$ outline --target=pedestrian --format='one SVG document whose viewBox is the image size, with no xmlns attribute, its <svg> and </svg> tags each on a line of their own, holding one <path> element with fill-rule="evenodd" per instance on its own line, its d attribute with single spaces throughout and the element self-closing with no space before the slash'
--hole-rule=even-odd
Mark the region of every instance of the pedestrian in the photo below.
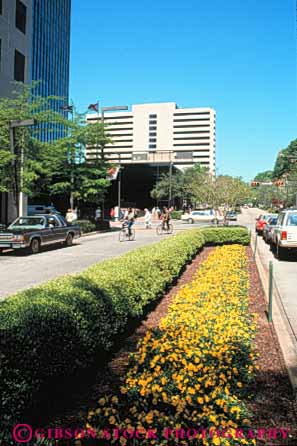
<svg viewBox="0 0 297 446">
<path fill-rule="evenodd" d="M 78 211 L 76 207 L 73 211 L 73 221 L 79 220 L 78 219 Z"/>
<path fill-rule="evenodd" d="M 145 211 L 144 220 L 145 224 L 145 228 L 147 229 L 151 228 L 152 219 L 152 215 L 150 211 L 146 208 L 143 210 Z"/>
<path fill-rule="evenodd" d="M 110 217 L 113 222 L 114 220 L 115 214 L 115 210 L 113 206 L 110 210 Z"/>
<path fill-rule="evenodd" d="M 65 218 L 67 222 L 67 223 L 72 224 L 72 223 L 74 220 L 74 214 L 72 209 L 70 207 L 67 211 Z"/>
<path fill-rule="evenodd" d="M 157 205 L 156 210 L 156 211 L 158 219 L 162 218 L 161 217 L 161 213 L 162 214 L 160 209 Z"/>
<path fill-rule="evenodd" d="M 95 211 L 95 221 L 96 223 L 100 221 L 99 220 L 101 219 L 102 212 L 101 214 L 101 208 L 98 206 Z"/>
</svg>

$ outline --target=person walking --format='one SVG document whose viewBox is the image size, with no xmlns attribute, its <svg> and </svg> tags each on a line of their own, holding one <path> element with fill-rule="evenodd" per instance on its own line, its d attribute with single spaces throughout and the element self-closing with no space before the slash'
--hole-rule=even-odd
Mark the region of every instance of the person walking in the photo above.
<svg viewBox="0 0 297 446">
<path fill-rule="evenodd" d="M 75 217 L 72 209 L 70 207 L 67 211 L 65 218 L 67 222 L 67 223 L 72 224 L 74 220 L 74 216 Z"/>
<path fill-rule="evenodd" d="M 143 210 L 145 211 L 144 220 L 145 224 L 145 228 L 147 229 L 151 228 L 152 224 L 152 215 L 150 211 L 146 208 Z"/>
</svg>

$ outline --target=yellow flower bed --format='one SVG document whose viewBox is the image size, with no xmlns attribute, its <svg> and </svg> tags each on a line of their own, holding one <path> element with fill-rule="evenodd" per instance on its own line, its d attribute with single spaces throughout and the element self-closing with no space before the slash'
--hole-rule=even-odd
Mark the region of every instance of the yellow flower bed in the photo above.
<svg viewBox="0 0 297 446">
<path fill-rule="evenodd" d="M 236 428 L 249 425 L 248 414 L 242 398 L 248 391 L 247 386 L 253 378 L 255 353 L 253 343 L 255 328 L 254 316 L 248 313 L 248 283 L 247 260 L 245 248 L 239 245 L 217 247 L 198 270 L 193 281 L 178 292 L 169 308 L 167 316 L 163 318 L 158 328 L 148 332 L 138 347 L 137 353 L 132 355 L 129 370 L 117 395 L 109 396 L 100 399 L 98 408 L 89 412 L 87 426 L 99 429 L 157 429 L 158 439 L 142 439 L 140 444 L 189 444 L 188 438 L 164 438 L 164 429 L 210 429 L 225 430 L 229 435 L 215 435 L 211 438 L 200 435 L 195 440 L 195 445 L 249 445 L 256 444 L 254 440 L 243 438 L 235 438 Z M 121 443 L 130 442 L 122 437 Z M 119 443 L 114 437 L 109 440 Z"/>
</svg>

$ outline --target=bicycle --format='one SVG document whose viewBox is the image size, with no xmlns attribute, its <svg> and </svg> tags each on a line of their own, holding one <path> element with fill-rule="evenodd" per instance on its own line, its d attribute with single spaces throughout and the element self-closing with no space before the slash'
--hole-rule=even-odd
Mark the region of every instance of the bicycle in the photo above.
<svg viewBox="0 0 297 446">
<path fill-rule="evenodd" d="M 161 223 L 157 226 L 156 231 L 157 235 L 170 234 L 174 233 L 173 232 L 173 226 L 170 222 L 168 226 Z"/>
<path fill-rule="evenodd" d="M 119 234 L 119 240 L 120 242 L 127 241 L 134 241 L 135 239 L 135 231 L 133 227 L 131 228 L 129 233 L 128 225 L 124 223 L 122 226 L 122 227 Z"/>
</svg>

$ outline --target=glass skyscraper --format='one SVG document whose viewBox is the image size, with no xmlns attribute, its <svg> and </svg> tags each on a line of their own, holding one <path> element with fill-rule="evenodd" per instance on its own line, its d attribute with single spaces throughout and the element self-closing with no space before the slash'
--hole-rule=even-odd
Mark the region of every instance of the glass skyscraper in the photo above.
<svg viewBox="0 0 297 446">
<path fill-rule="evenodd" d="M 69 100 L 69 76 L 70 54 L 70 36 L 71 14 L 71 0 L 33 0 L 32 9 L 33 10 L 32 73 L 31 71 L 32 81 L 41 81 L 37 87 L 37 94 L 44 97 L 51 96 L 57 96 L 62 99 L 52 101 L 51 109 L 62 114 L 61 106 L 67 104 Z M 65 135 L 63 125 L 52 126 L 48 124 L 42 124 L 40 129 L 41 131 L 40 139 L 44 141 L 52 141 Z"/>
</svg>

